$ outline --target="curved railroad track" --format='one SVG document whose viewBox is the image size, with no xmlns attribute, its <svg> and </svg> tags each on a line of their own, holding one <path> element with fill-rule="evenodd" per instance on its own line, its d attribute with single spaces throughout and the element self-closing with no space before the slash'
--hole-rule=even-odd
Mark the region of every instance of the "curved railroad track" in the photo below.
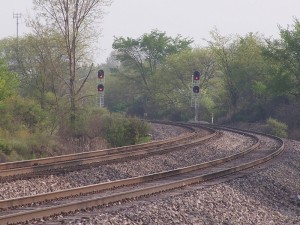
<svg viewBox="0 0 300 225">
<path fill-rule="evenodd" d="M 177 149 L 183 147 L 187 147 L 199 144 L 199 143 L 214 137 L 219 134 L 210 128 L 200 128 L 206 130 L 206 135 L 199 135 L 196 129 L 189 125 L 185 124 L 176 124 L 179 126 L 186 128 L 188 132 L 185 133 L 176 137 L 164 140 L 155 141 L 144 144 L 133 145 L 108 149 L 59 156 L 37 159 L 20 161 L 16 162 L 2 163 L 0 165 L 0 180 L 10 180 L 28 176 L 31 177 L 50 173 L 54 170 L 59 171 L 63 170 L 64 172 L 78 169 L 78 167 L 91 164 L 108 163 L 116 160 L 120 160 L 131 157 L 135 157 L 147 154 L 153 154 L 176 150 Z M 173 122 L 160 122 L 162 123 L 176 126 Z"/>
<path fill-rule="evenodd" d="M 283 150 L 284 146 L 284 142 L 279 138 L 263 134 L 231 129 L 223 127 L 213 126 L 213 129 L 225 130 L 247 136 L 253 139 L 252 145 L 235 154 L 225 157 L 195 165 L 143 176 L 120 180 L 61 191 L 14 199 L 0 201 L 0 208 L 2 208 L 0 219 L 0 224 L 12 223 L 44 217 L 56 214 L 63 212 L 74 211 L 79 209 L 102 205 L 137 197 L 156 193 L 180 187 L 187 185 L 217 178 L 244 170 L 265 162 L 280 154 Z M 277 143 L 271 148 L 260 142 L 262 136 L 272 140 Z M 184 124 L 184 126 L 190 126 L 197 127 L 200 125 L 192 124 Z M 192 142 L 198 144 L 200 143 L 195 136 Z M 210 129 L 211 133 L 216 134 L 208 124 L 206 129 Z M 184 144 L 178 144 L 182 148 L 189 143 L 184 141 Z M 206 138 L 200 137 L 201 140 Z"/>
</svg>

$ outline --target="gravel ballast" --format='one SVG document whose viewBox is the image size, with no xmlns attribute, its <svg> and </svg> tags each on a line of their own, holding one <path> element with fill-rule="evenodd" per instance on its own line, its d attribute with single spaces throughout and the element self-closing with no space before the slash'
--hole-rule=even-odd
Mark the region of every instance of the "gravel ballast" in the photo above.
<svg viewBox="0 0 300 225">
<path fill-rule="evenodd" d="M 287 141 L 285 152 L 276 159 L 271 162 L 264 168 L 251 174 L 207 187 L 193 185 L 193 191 L 187 191 L 173 196 L 165 197 L 161 194 L 161 199 L 156 199 L 142 203 L 132 205 L 129 207 L 108 212 L 103 208 L 94 211 L 90 214 L 79 213 L 74 215 L 79 219 L 72 219 L 62 220 L 69 224 L 167 224 L 231 225 L 300 225 L 300 201 L 297 196 L 300 194 L 300 142 L 292 141 Z"/>
<path fill-rule="evenodd" d="M 300 195 L 300 142 L 286 140 L 286 150 L 276 159 L 270 162 L 259 170 L 235 179 L 209 186 L 195 185 L 169 193 L 165 193 L 137 202 L 133 201 L 119 207 L 101 207 L 92 211 L 80 212 L 63 217 L 51 218 L 47 221 L 40 221 L 36 224 L 156 224 L 187 224 L 220 225 L 238 225 L 243 224 L 248 225 L 281 225 L 300 224 L 300 201 L 297 196 Z M 0 191 L 2 198 L 10 198 L 16 196 L 28 195 L 32 192 L 45 192 L 94 183 L 100 180 L 108 180 L 118 176 L 135 176 L 150 171 L 164 170 L 173 167 L 185 165 L 182 161 L 189 156 L 193 164 L 193 156 L 198 155 L 197 148 L 191 148 L 182 158 L 175 152 L 143 159 L 126 163 L 126 170 L 122 163 L 117 163 L 106 168 L 102 167 L 68 173 L 60 176 L 54 175 L 38 178 L 9 182 L 1 184 Z M 241 146 L 250 145 L 250 141 L 237 135 L 226 134 L 215 143 L 206 143 L 207 152 L 201 151 L 201 156 L 198 160 L 206 160 L 216 154 L 224 155 L 238 152 Z M 157 128 L 157 140 L 160 132 L 165 138 L 181 134 L 184 130 L 179 131 L 171 126 L 162 128 L 158 124 Z M 163 159 L 154 157 L 165 157 L 163 163 L 155 163 Z M 171 129 L 170 133 L 166 132 Z"/>
<path fill-rule="evenodd" d="M 129 159 L 121 162 L 111 163 L 94 167 L 64 173 L 56 175 L 46 175 L 36 178 L 12 181 L 8 182 L 3 182 L 0 187 L 0 199 L 7 199 L 33 195 L 61 190 L 105 182 L 150 174 L 193 165 L 234 154 L 242 150 L 247 146 L 251 145 L 252 141 L 250 138 L 237 134 L 226 132 L 224 132 L 224 135 L 213 142 L 209 142 L 189 148 L 161 154 Z M 182 128 L 166 125 L 161 125 L 155 124 L 156 133 L 163 133 L 164 138 L 176 136 L 183 132 Z"/>
</svg>

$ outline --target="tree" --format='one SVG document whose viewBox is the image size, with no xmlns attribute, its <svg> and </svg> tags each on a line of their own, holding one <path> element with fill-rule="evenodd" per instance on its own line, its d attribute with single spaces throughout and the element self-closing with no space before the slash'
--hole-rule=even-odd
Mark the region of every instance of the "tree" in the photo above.
<svg viewBox="0 0 300 225">
<path fill-rule="evenodd" d="M 262 49 L 264 45 L 263 39 L 257 34 L 250 33 L 242 37 L 223 37 L 216 30 L 211 33 L 214 41 L 210 41 L 210 48 L 214 54 L 215 59 L 216 58 L 219 70 L 224 81 L 225 86 L 224 87 L 227 93 L 229 100 L 227 106 L 223 105 L 227 110 L 226 119 L 230 119 L 235 115 L 244 110 L 250 110 L 260 106 L 264 103 L 266 92 L 266 86 L 265 84 L 268 78 L 268 67 L 262 55 Z"/>
<path fill-rule="evenodd" d="M 4 61 L 4 60 L 1 59 L 0 62 L 0 102 L 4 100 L 10 96 L 17 92 L 18 85 L 18 81 L 16 75 L 16 74 L 9 72 L 7 65 Z"/>
<path fill-rule="evenodd" d="M 154 93 L 151 86 L 153 76 L 157 70 L 158 66 L 163 63 L 167 56 L 189 49 L 192 42 L 192 40 L 188 38 L 183 38 L 179 35 L 174 38 L 167 36 L 165 32 L 161 32 L 157 30 L 152 30 L 149 34 L 145 34 L 136 39 L 127 37 L 128 38 L 120 37 L 114 39 L 113 47 L 116 51 L 115 58 L 121 62 L 117 75 L 118 74 L 120 78 L 126 80 L 127 84 L 127 89 L 134 93 L 136 100 L 144 103 L 144 110 L 146 109 L 149 102 L 153 100 Z"/>
<path fill-rule="evenodd" d="M 252 105 L 265 104 L 266 94 L 266 85 L 268 78 L 268 65 L 264 58 L 262 54 L 262 49 L 265 45 L 264 40 L 258 34 L 249 33 L 243 37 L 239 37 L 236 41 L 236 50 L 234 58 L 233 69 L 233 81 L 237 88 L 239 97 L 238 106 L 239 110 L 254 107 Z"/>
<path fill-rule="evenodd" d="M 275 96 L 284 95 L 293 96 L 299 99 L 300 93 L 300 21 L 297 19 L 295 19 L 294 23 L 291 27 L 285 28 L 280 27 L 280 39 L 272 41 L 268 39 L 268 46 L 264 50 L 264 54 L 268 60 L 272 63 L 272 75 L 268 86 Z"/>
<path fill-rule="evenodd" d="M 268 106 L 268 115 L 278 120 L 285 122 L 289 127 L 289 129 L 295 129 L 297 135 L 300 125 L 300 121 L 299 117 L 300 109 L 300 20 L 295 18 L 294 23 L 286 28 L 279 27 L 280 35 L 280 39 L 271 40 L 267 40 L 267 46 L 263 49 L 263 53 L 269 65 L 270 70 L 269 75 L 269 80 L 266 86 L 268 92 L 272 98 Z"/>
<path fill-rule="evenodd" d="M 227 92 L 228 91 L 229 95 L 230 103 L 228 106 L 228 117 L 230 117 L 235 113 L 239 96 L 238 95 L 238 91 L 233 81 L 233 69 L 234 55 L 236 50 L 236 46 L 232 38 L 230 37 L 225 37 L 220 35 L 217 30 L 213 30 L 211 33 L 212 41 L 209 41 L 210 47 L 210 48 L 214 54 L 215 57 L 218 62 L 218 66 L 220 70 L 223 74 L 226 87 Z"/>
<path fill-rule="evenodd" d="M 181 114 L 184 117 L 188 117 L 182 112 L 189 112 L 191 108 L 190 107 L 192 74 L 196 70 L 201 71 L 201 77 L 200 82 L 202 96 L 202 91 L 207 89 L 209 85 L 209 80 L 215 75 L 216 63 L 212 56 L 212 52 L 208 49 L 202 48 L 197 49 L 189 50 L 168 56 L 163 64 L 161 64 L 154 77 L 152 84 L 151 89 L 155 91 L 155 101 L 159 107 L 160 110 L 165 114 L 173 114 L 177 112 Z"/>
<path fill-rule="evenodd" d="M 10 70 L 17 74 L 20 80 L 20 85 L 19 94 L 27 98 L 34 99 L 40 106 L 44 110 L 50 112 L 50 116 L 52 113 L 52 122 L 51 126 L 53 131 L 59 124 L 59 122 L 65 118 L 68 98 L 63 84 L 57 75 L 59 70 L 59 74 L 65 74 L 67 71 L 67 64 L 64 59 L 62 50 L 56 45 L 58 37 L 46 33 L 42 35 L 34 35 L 30 34 L 18 39 L 5 39 L 0 42 L 1 46 L 1 52 L 8 62 L 10 67 Z"/>
<path fill-rule="evenodd" d="M 96 36 L 95 21 L 99 21 L 101 18 L 102 7 L 110 4 L 111 0 L 87 0 L 83 1 L 79 0 L 54 0 L 50 1 L 44 0 L 34 0 L 35 8 L 37 11 L 37 17 L 42 18 L 42 19 L 31 20 L 31 25 L 34 29 L 36 33 L 40 35 L 45 33 L 45 31 L 54 35 L 59 35 L 57 46 L 64 50 L 65 61 L 68 66 L 68 75 L 67 79 L 60 71 L 55 71 L 57 74 L 67 87 L 70 101 L 70 118 L 71 124 L 74 124 L 76 117 L 77 102 L 79 94 L 91 73 L 93 67 L 92 63 L 88 72 L 82 82 L 78 86 L 78 68 L 89 59 L 87 55 L 90 49 L 88 47 L 90 42 Z"/>
</svg>

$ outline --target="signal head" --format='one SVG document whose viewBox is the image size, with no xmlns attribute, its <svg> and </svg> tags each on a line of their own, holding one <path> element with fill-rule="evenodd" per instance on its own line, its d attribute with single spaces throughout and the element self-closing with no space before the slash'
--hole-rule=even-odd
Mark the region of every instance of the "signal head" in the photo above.
<svg viewBox="0 0 300 225">
<path fill-rule="evenodd" d="M 102 69 L 98 71 L 98 77 L 99 79 L 103 79 L 104 77 L 104 71 Z"/>
<path fill-rule="evenodd" d="M 196 94 L 200 92 L 200 90 L 199 86 L 193 86 L 193 93 L 197 93 Z"/>
<path fill-rule="evenodd" d="M 98 92 L 104 92 L 104 85 L 103 84 L 99 84 L 97 87 Z"/>
<path fill-rule="evenodd" d="M 193 74 L 193 80 L 197 81 L 201 79 L 200 78 L 201 75 L 199 71 L 195 71 Z"/>
</svg>

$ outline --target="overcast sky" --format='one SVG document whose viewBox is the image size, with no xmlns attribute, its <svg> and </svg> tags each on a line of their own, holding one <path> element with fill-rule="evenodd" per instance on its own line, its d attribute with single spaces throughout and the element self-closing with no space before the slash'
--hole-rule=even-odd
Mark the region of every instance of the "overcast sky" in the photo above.
<svg viewBox="0 0 300 225">
<path fill-rule="evenodd" d="M 155 29 L 166 32 L 168 36 L 175 37 L 178 33 L 184 37 L 189 37 L 194 39 L 196 45 L 204 45 L 203 38 L 209 39 L 209 32 L 216 27 L 222 35 L 228 35 L 233 34 L 244 35 L 250 32 L 257 32 L 267 37 L 277 38 L 279 33 L 278 30 L 278 25 L 285 26 L 293 24 L 293 18 L 300 18 L 300 0 L 183 0 L 114 0 L 110 7 L 105 8 L 106 13 L 101 24 L 102 35 L 99 39 L 99 43 L 98 47 L 102 49 L 98 54 L 96 61 L 98 63 L 105 62 L 105 60 L 110 54 L 114 36 L 119 36 L 136 38 Z M 24 32 L 28 32 L 24 23 L 24 17 L 32 12 L 32 0 L 0 0 L 1 3 L 0 14 L 1 27 L 0 32 L 0 39 L 10 36 L 16 36 L 16 18 L 13 18 L 13 12 L 23 14 L 19 26 L 19 33 L 21 36 Z"/>
</svg>

